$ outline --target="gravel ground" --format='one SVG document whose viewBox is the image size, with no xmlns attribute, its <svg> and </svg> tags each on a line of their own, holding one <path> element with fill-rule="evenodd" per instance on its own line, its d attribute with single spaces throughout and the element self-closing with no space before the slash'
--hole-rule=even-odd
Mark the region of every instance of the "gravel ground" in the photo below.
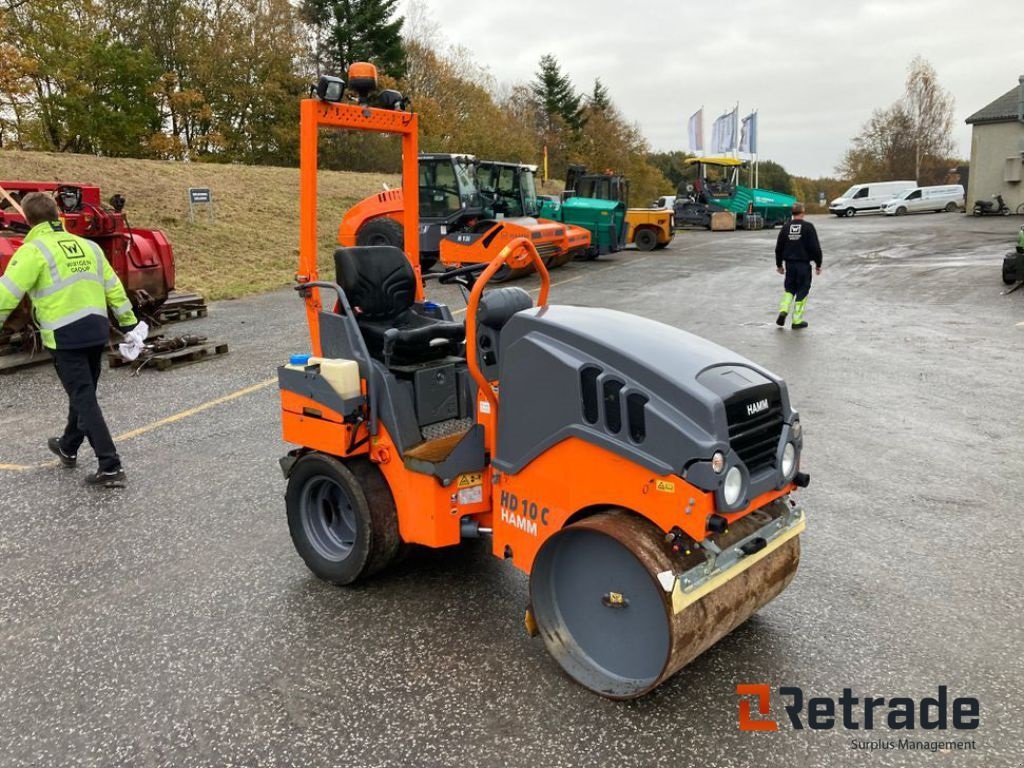
<svg viewBox="0 0 1024 768">
<path fill-rule="evenodd" d="M 454 551 L 420 552 L 366 586 L 340 590 L 314 580 L 292 549 L 284 518 L 280 431 L 273 369 L 307 344 L 302 305 L 290 291 L 212 305 L 208 319 L 172 327 L 229 342 L 230 355 L 168 373 L 109 371 L 102 382 L 102 404 L 120 444 L 130 483 L 124 491 L 88 492 L 79 485 L 85 470 L 67 471 L 50 465 L 44 439 L 62 424 L 64 398 L 51 368 L 43 366 L 0 379 L 0 463 L 33 467 L 0 474 L 0 766 L 654 766 L 1021 765 L 1022 612 L 1020 499 L 1024 496 L 1024 417 L 1019 406 L 1024 293 L 1001 296 L 999 264 L 1019 221 L 946 215 L 817 220 L 827 263 L 810 296 L 807 332 L 780 331 L 773 323 L 781 284 L 772 261 L 773 233 L 681 233 L 666 252 L 627 252 L 556 271 L 552 301 L 627 309 L 696 332 L 760 362 L 786 378 L 807 431 L 804 466 L 814 479 L 802 498 L 809 520 L 800 572 L 784 594 L 650 696 L 624 705 L 601 700 L 568 681 L 521 625 L 527 579 L 474 542 Z M 737 683 L 801 686 L 807 696 L 930 696 L 943 684 L 952 696 L 978 697 L 981 727 L 975 731 L 793 730 L 786 721 L 774 734 L 737 731 Z M 926 740 L 973 739 L 973 751 L 864 750 L 857 743 L 903 737 Z M 458 295 L 445 288 L 434 295 L 460 307 Z M 786 720 L 777 696 L 771 714 Z"/>
</svg>

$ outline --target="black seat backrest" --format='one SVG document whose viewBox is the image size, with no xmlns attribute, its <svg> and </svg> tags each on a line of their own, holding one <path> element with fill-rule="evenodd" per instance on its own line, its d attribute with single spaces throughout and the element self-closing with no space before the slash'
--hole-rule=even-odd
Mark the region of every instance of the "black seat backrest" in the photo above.
<svg viewBox="0 0 1024 768">
<path fill-rule="evenodd" d="M 364 246 L 337 249 L 334 254 L 337 281 L 344 290 L 353 308 L 358 308 L 360 318 L 370 320 L 392 320 L 413 306 L 415 298 L 416 278 L 411 265 L 402 250 L 393 246 Z"/>
</svg>

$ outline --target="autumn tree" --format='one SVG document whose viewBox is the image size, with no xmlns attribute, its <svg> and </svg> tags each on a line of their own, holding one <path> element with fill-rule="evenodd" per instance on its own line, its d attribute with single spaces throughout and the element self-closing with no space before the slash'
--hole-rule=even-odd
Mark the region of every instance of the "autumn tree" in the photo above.
<svg viewBox="0 0 1024 768">
<path fill-rule="evenodd" d="M 885 109 L 877 109 L 853 142 L 853 146 L 847 151 L 837 171 L 843 178 L 881 181 L 913 178 L 915 171 L 915 140 L 913 136 L 913 118 L 901 100 Z"/>
<path fill-rule="evenodd" d="M 920 180 L 922 176 L 923 164 L 936 161 L 945 161 L 953 152 L 952 134 L 954 101 L 951 94 L 938 83 L 936 70 L 919 54 L 911 63 L 907 79 L 904 101 L 912 124 L 915 166 L 914 178 Z"/>
<path fill-rule="evenodd" d="M 848 179 L 914 179 L 923 184 L 941 182 L 952 152 L 953 100 L 951 95 L 939 85 L 934 67 L 918 55 L 910 65 L 903 96 L 888 107 L 875 110 L 837 168 L 837 172 Z"/>
</svg>

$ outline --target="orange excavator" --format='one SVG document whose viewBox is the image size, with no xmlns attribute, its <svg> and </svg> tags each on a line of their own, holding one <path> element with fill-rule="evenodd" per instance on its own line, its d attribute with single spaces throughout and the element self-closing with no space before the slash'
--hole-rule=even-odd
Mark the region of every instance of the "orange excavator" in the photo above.
<svg viewBox="0 0 1024 768">
<path fill-rule="evenodd" d="M 375 69 L 354 64 L 347 81 L 322 77 L 313 97 L 302 101 L 300 129 L 300 250 L 296 288 L 305 303 L 312 355 L 296 355 L 278 370 L 284 440 L 295 446 L 280 462 L 286 480 L 285 509 L 293 545 L 314 575 L 341 586 L 360 582 L 387 567 L 405 543 L 443 549 L 483 537 L 494 556 L 529 574 L 528 635 L 537 636 L 569 677 L 602 696 L 625 700 L 648 693 L 775 598 L 796 575 L 805 516 L 795 493 L 810 482 L 801 468 L 802 426 L 782 379 L 735 353 L 666 324 L 610 309 L 549 304 L 549 272 L 532 240 L 508 241 L 492 260 L 426 276 L 441 283 L 468 282 L 471 286 L 464 323 L 444 305 L 425 301 L 419 261 L 417 115 L 384 106 L 397 101 L 374 93 Z M 391 245 L 350 246 L 336 250 L 334 280 L 317 274 L 317 138 L 323 127 L 399 134 L 403 142 L 404 252 Z M 541 282 L 536 301 L 520 286 L 489 287 L 517 252 L 525 253 Z"/>
<path fill-rule="evenodd" d="M 418 200 L 420 228 L 420 267 L 427 272 L 439 261 L 448 267 L 490 262 L 505 245 L 520 238 L 530 239 L 549 269 L 558 268 L 589 248 L 591 234 L 585 229 L 536 218 L 539 211 L 531 166 L 511 163 L 482 163 L 469 154 L 422 153 L 418 155 Z M 389 189 L 368 197 L 349 209 L 343 216 L 338 233 L 338 243 L 345 247 L 376 245 L 391 245 L 400 249 L 405 246 L 401 223 L 405 198 L 402 189 Z M 533 270 L 523 251 L 519 248 L 508 265 L 497 277 L 498 281 L 528 274 Z"/>
</svg>

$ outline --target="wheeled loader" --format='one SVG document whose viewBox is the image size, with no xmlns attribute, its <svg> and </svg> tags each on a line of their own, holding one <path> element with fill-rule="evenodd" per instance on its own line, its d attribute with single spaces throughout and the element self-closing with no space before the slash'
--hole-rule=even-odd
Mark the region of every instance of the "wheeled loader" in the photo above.
<svg viewBox="0 0 1024 768">
<path fill-rule="evenodd" d="M 418 205 L 420 228 L 420 267 L 426 272 L 439 261 L 448 267 L 476 263 L 488 263 L 508 243 L 525 237 L 531 240 L 549 268 L 557 268 L 572 259 L 573 252 L 589 246 L 589 232 L 550 221 L 538 221 L 531 175 L 529 191 L 522 186 L 524 180 L 518 164 L 481 163 L 471 154 L 423 153 L 418 155 Z M 369 196 L 345 212 L 339 225 L 338 242 L 343 246 L 389 245 L 404 248 L 404 237 L 401 223 L 406 199 L 402 189 L 391 189 Z M 507 267 L 497 276 L 499 281 L 525 276 L 533 269 L 524 256 L 521 267 Z M 498 164 L 517 170 L 513 175 L 499 168 Z"/>
<path fill-rule="evenodd" d="M 465 322 L 456 322 L 446 305 L 425 301 L 417 263 L 416 114 L 374 108 L 371 88 L 364 82 L 352 102 L 327 85 L 301 105 L 300 265 L 296 288 L 305 301 L 313 356 L 299 355 L 278 370 L 284 440 L 297 446 L 283 458 L 288 523 L 294 546 L 314 575 L 340 585 L 353 584 L 386 568 L 403 544 L 450 548 L 469 538 L 486 537 L 494 555 L 530 575 L 526 623 L 569 677 L 598 694 L 618 700 L 638 697 L 660 684 L 779 594 L 796 574 L 805 517 L 793 494 L 810 480 L 800 469 L 803 431 L 783 380 L 731 351 L 659 322 L 608 309 L 548 304 L 550 280 L 542 259 L 528 240 L 505 246 L 492 262 L 428 276 L 443 283 L 462 281 L 470 286 Z M 399 133 L 403 140 L 406 254 L 394 247 L 348 247 L 335 251 L 335 281 L 317 275 L 316 142 L 320 127 Z M 522 287 L 489 288 L 492 278 L 519 248 L 526 251 L 541 283 L 536 303 Z"/>
</svg>

